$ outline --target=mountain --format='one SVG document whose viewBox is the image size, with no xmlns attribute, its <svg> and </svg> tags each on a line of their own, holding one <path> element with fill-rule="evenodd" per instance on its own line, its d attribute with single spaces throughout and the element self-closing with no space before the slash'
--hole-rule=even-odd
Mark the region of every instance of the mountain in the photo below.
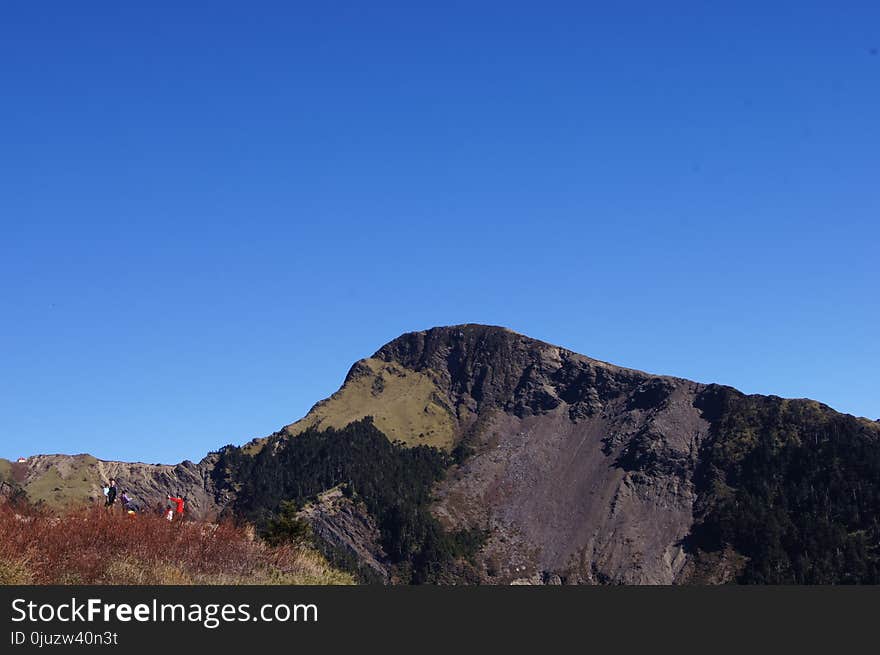
<svg viewBox="0 0 880 655">
<path fill-rule="evenodd" d="M 293 503 L 299 520 L 308 521 L 327 555 L 370 580 L 400 582 L 681 584 L 736 581 L 774 583 L 880 582 L 880 423 L 841 414 L 815 401 L 743 394 L 732 388 L 622 368 L 494 326 L 460 325 L 404 334 L 352 366 L 341 388 L 298 421 L 241 448 L 227 446 L 197 463 L 166 466 L 101 462 L 87 456 L 36 458 L 16 477 L 30 496 L 62 502 L 69 493 L 96 496 L 96 479 L 114 474 L 149 503 L 178 488 L 193 499 L 193 510 L 204 516 L 230 511 L 264 525 Z"/>
</svg>

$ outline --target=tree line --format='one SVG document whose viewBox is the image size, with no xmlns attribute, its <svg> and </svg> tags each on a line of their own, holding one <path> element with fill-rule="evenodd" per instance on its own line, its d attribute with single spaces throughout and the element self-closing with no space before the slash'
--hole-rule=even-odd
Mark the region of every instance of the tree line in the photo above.
<svg viewBox="0 0 880 655">
<path fill-rule="evenodd" d="M 362 501 L 378 527 L 382 546 L 399 577 L 405 582 L 420 583 L 441 581 L 448 574 L 455 560 L 473 555 L 486 536 L 480 530 L 446 531 L 429 511 L 432 486 L 442 478 L 453 460 L 446 452 L 427 446 L 408 447 L 399 442 L 391 442 L 367 417 L 340 429 L 309 429 L 293 438 L 274 434 L 258 453 L 251 455 L 234 446 L 224 447 L 214 470 L 215 482 L 220 488 L 234 488 L 236 499 L 231 507 L 235 513 L 255 523 L 265 534 L 271 526 L 296 533 L 289 520 L 291 506 L 299 509 L 326 490 L 340 486 L 346 495 Z"/>
</svg>

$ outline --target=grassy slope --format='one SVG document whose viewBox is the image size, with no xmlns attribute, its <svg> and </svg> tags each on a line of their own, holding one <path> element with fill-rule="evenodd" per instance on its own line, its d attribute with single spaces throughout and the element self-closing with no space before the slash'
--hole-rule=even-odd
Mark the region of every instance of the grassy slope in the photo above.
<svg viewBox="0 0 880 655">
<path fill-rule="evenodd" d="M 372 415 L 376 426 L 391 440 L 399 440 L 411 446 L 426 445 L 449 451 L 453 448 L 456 434 L 457 422 L 451 410 L 444 406 L 440 390 L 427 375 L 376 359 L 366 359 L 361 361 L 363 374 L 349 381 L 330 398 L 314 407 L 307 416 L 284 429 L 289 435 L 297 435 L 311 427 L 340 429 L 368 415 Z"/>
<path fill-rule="evenodd" d="M 84 503 L 93 489 L 95 480 L 95 468 L 98 460 L 90 455 L 72 456 L 63 471 L 54 466 L 28 480 L 23 487 L 32 503 L 43 502 L 48 506 L 54 508 L 59 508 L 70 505 L 72 499 L 81 499 Z"/>
<path fill-rule="evenodd" d="M 12 462 L 8 460 L 0 458 L 0 481 L 11 482 L 12 480 Z"/>
</svg>

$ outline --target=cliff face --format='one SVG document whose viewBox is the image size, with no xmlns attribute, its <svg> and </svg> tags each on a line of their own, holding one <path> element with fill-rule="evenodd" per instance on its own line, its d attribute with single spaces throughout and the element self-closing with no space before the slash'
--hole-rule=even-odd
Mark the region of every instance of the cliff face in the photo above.
<svg viewBox="0 0 880 655">
<path fill-rule="evenodd" d="M 647 584 L 681 581 L 688 557 L 683 544 L 691 526 L 696 495 L 692 480 L 699 449 L 710 428 L 693 402 L 704 387 L 693 382 L 616 367 L 497 327 L 462 326 L 405 335 L 382 348 L 374 357 L 429 375 L 442 390 L 458 421 L 457 443 L 470 454 L 439 486 L 434 511 L 448 527 L 486 526 L 491 537 L 479 556 L 488 580 L 500 583 L 555 580 L 573 583 L 613 582 Z"/>
</svg>

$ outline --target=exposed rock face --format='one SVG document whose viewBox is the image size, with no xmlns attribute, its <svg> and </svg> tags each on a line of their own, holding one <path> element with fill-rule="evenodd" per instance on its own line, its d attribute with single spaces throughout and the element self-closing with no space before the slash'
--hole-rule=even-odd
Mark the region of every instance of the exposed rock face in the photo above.
<svg viewBox="0 0 880 655">
<path fill-rule="evenodd" d="M 367 569 L 365 577 L 384 583 L 390 582 L 390 567 L 380 543 L 379 531 L 372 518 L 362 504 L 345 497 L 340 489 L 334 488 L 320 495 L 316 502 L 305 507 L 298 515 L 309 523 L 322 548 L 330 558 L 341 558 L 356 562 L 355 566 L 361 570 Z"/>
<path fill-rule="evenodd" d="M 678 582 L 687 559 L 682 545 L 693 521 L 694 488 L 691 480 L 700 444 L 709 428 L 692 402 L 703 386 L 683 379 L 656 376 L 610 365 L 498 328 L 468 325 L 405 335 L 382 348 L 374 357 L 431 375 L 459 418 L 460 438 L 474 453 L 440 485 L 435 512 L 449 527 L 489 527 L 491 537 L 481 556 L 488 581 L 503 583 L 527 579 L 587 583 L 608 582 L 645 584 Z"/>
</svg>

